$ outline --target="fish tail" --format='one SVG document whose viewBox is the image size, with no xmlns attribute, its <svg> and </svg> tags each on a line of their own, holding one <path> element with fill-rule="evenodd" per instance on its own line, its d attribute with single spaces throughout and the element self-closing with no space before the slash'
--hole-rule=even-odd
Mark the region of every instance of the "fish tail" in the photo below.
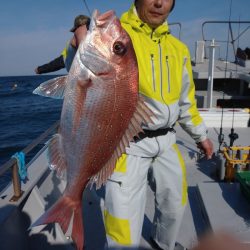
<svg viewBox="0 0 250 250">
<path fill-rule="evenodd" d="M 80 205 L 75 208 L 74 215 L 73 223 L 72 234 L 71 236 L 75 243 L 77 247 L 77 250 L 81 250 L 83 249 L 84 241 L 83 223 L 83 221 L 81 205 Z"/>
<path fill-rule="evenodd" d="M 64 233 L 64 235 L 67 231 L 72 217 L 73 215 L 73 224 L 72 233 L 71 237 L 75 243 L 78 250 L 82 250 L 83 249 L 84 239 L 83 226 L 82 207 L 81 202 L 77 202 L 71 199 L 70 197 L 66 196 L 62 196 L 54 205 L 41 216 L 38 220 L 33 223 L 31 227 L 52 223 L 59 223 Z"/>
</svg>

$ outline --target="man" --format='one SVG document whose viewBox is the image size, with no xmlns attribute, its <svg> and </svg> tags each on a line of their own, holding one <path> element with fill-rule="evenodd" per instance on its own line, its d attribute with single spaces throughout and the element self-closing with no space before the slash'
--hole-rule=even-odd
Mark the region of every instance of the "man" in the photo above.
<svg viewBox="0 0 250 250">
<path fill-rule="evenodd" d="M 164 23 L 175 4 L 175 0 L 136 0 L 128 12 L 124 13 L 121 18 L 122 25 L 131 37 L 137 58 L 139 70 L 139 91 L 145 98 L 146 102 L 155 114 L 154 124 L 144 129 L 145 133 L 127 148 L 126 152 L 117 163 L 115 171 L 106 185 L 104 220 L 108 242 L 108 246 L 137 246 L 140 242 L 146 199 L 147 174 L 150 168 L 155 189 L 155 212 L 152 231 L 152 238 L 156 249 L 174 249 L 177 235 L 187 200 L 187 188 L 184 162 L 177 146 L 174 126 L 177 121 L 185 131 L 189 133 L 208 158 L 212 158 L 213 150 L 212 142 L 207 138 L 206 128 L 198 112 L 194 96 L 195 91 L 192 74 L 189 51 L 185 45 L 170 34 L 167 23 Z"/>
<path fill-rule="evenodd" d="M 57 71 L 61 69 L 66 67 L 67 72 L 70 68 L 74 58 L 75 54 L 80 43 L 86 36 L 87 35 L 87 31 L 89 28 L 90 22 L 90 18 L 87 16 L 83 15 L 79 15 L 75 18 L 73 27 L 70 31 L 74 33 L 73 37 L 70 41 L 66 46 L 59 57 L 56 58 L 48 63 L 41 66 L 38 66 L 35 70 L 36 74 L 40 74 L 52 72 Z"/>
</svg>

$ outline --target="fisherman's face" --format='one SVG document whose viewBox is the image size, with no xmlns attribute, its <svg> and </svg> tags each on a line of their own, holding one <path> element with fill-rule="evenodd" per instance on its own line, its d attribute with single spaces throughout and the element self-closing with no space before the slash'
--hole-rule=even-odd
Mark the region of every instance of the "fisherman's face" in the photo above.
<svg viewBox="0 0 250 250">
<path fill-rule="evenodd" d="M 150 27 L 155 28 L 156 28 L 162 24 L 166 19 L 170 11 L 173 4 L 173 0 L 137 0 L 135 4 L 136 4 L 137 14 L 138 12 L 139 17 L 143 22 L 147 23 Z"/>
</svg>

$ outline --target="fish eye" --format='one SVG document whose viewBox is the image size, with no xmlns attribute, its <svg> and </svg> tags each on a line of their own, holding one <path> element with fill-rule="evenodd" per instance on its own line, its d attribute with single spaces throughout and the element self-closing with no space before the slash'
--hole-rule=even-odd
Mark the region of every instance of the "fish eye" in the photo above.
<svg viewBox="0 0 250 250">
<path fill-rule="evenodd" d="M 113 45 L 113 52 L 118 55 L 124 55 L 126 53 L 126 49 L 125 45 L 121 42 L 120 41 L 116 41 Z"/>
</svg>

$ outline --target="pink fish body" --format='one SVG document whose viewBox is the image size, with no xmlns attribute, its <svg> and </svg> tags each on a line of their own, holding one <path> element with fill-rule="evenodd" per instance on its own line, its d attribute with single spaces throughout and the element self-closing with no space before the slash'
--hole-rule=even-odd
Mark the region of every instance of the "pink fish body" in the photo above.
<svg viewBox="0 0 250 250">
<path fill-rule="evenodd" d="M 61 198 L 35 222 L 34 226 L 54 222 L 58 222 L 65 234 L 73 215 L 72 237 L 78 249 L 83 249 L 84 241 L 82 215 L 82 193 L 88 183 L 96 183 L 97 187 L 101 186 L 113 172 L 117 159 L 124 153 L 125 149 L 137 134 L 142 131 L 141 125 L 151 122 L 151 113 L 138 94 L 138 71 L 136 58 L 131 41 L 128 35 L 122 28 L 119 20 L 112 10 L 101 15 L 96 10 L 92 18 L 90 30 L 85 40 L 81 42 L 68 75 L 44 82 L 33 93 L 58 98 L 64 98 L 59 131 L 54 135 L 49 144 L 48 151 L 50 167 L 56 170 L 58 175 L 62 176 L 66 170 L 67 184 L 65 190 Z"/>
</svg>

